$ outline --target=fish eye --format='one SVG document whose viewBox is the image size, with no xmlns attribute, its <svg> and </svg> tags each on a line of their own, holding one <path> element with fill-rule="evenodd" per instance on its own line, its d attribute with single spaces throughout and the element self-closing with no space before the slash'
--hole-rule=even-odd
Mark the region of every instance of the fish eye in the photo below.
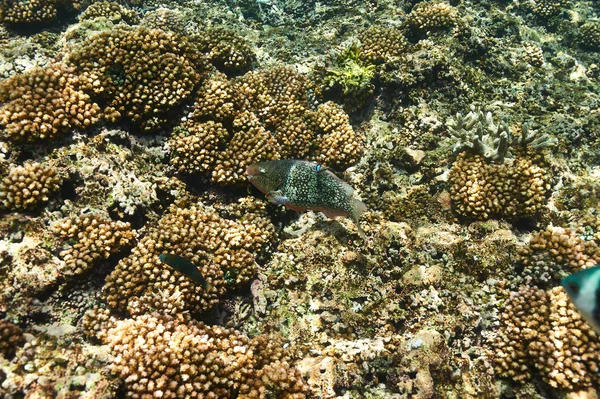
<svg viewBox="0 0 600 399">
<path fill-rule="evenodd" d="M 315 169 L 318 173 L 322 168 L 323 167 L 319 164 L 316 164 Z"/>
<path fill-rule="evenodd" d="M 568 282 L 567 285 L 568 289 L 574 293 L 577 294 L 579 293 L 580 289 L 579 285 L 575 282 L 571 281 L 572 282 Z"/>
</svg>

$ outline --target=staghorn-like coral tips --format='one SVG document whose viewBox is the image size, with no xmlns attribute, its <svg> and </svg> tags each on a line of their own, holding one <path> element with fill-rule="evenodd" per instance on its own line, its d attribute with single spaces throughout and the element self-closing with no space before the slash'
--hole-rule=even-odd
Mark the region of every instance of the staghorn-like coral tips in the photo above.
<svg viewBox="0 0 600 399">
<path fill-rule="evenodd" d="M 103 32 L 89 38 L 80 48 L 69 55 L 68 63 L 74 66 L 79 74 L 82 89 L 104 107 L 104 118 L 109 121 L 128 120 L 140 126 L 142 130 L 149 131 L 157 129 L 168 123 L 169 117 L 181 103 L 189 98 L 201 81 L 206 68 L 206 61 L 196 47 L 185 38 L 175 33 L 155 29 L 120 27 Z"/>
<path fill-rule="evenodd" d="M 58 176 L 57 171 L 51 166 L 38 163 L 27 163 L 22 166 L 17 166 L 10 169 L 7 176 L 3 177 L 0 181 L 0 209 L 4 209 L 20 211 L 32 209 L 48 201 L 50 196 L 59 189 L 62 183 L 62 179 Z"/>
<path fill-rule="evenodd" d="M 362 152 L 362 142 L 351 126 L 347 115 L 339 106 L 331 102 L 317 105 L 309 100 L 310 86 L 305 77 L 288 68 L 279 67 L 259 72 L 250 72 L 241 77 L 229 80 L 222 74 L 215 74 L 201 87 L 192 120 L 183 124 L 178 133 L 169 142 L 173 164 L 182 172 L 189 173 L 203 172 L 209 175 L 213 181 L 223 185 L 242 184 L 245 180 L 245 170 L 247 165 L 261 161 L 286 158 L 313 159 L 333 168 L 344 169 L 356 161 Z"/>
<path fill-rule="evenodd" d="M 61 251 L 60 256 L 67 264 L 66 273 L 74 276 L 84 274 L 96 265 L 98 261 L 105 259 L 118 252 L 135 238 L 135 232 L 131 230 L 130 224 L 119 221 L 113 221 L 103 216 L 95 214 L 67 218 L 57 221 L 52 227 L 52 231 L 61 238 L 75 241 L 70 248 Z"/>
<path fill-rule="evenodd" d="M 107 277 L 104 293 L 109 306 L 119 311 L 129 310 L 132 314 L 145 313 L 149 310 L 176 311 L 190 310 L 196 312 L 206 311 L 219 302 L 223 294 L 248 282 L 258 272 L 254 252 L 263 246 L 269 237 L 262 232 L 249 228 L 246 224 L 224 219 L 212 211 L 201 207 L 181 208 L 173 206 L 167 214 L 140 241 L 129 256 L 120 261 L 113 272 Z M 157 256 L 163 253 L 172 253 L 190 260 L 199 270 L 205 279 L 213 286 L 206 291 L 190 279 L 165 265 Z M 248 213 L 261 211 L 248 208 Z"/>
<path fill-rule="evenodd" d="M 360 51 L 360 58 L 370 63 L 379 64 L 389 62 L 403 55 L 408 45 L 408 41 L 402 32 L 397 29 L 377 26 L 373 26 L 360 34 L 358 38 L 361 44 Z"/>
<path fill-rule="evenodd" d="M 135 11 L 113 1 L 101 1 L 91 4 L 79 17 L 80 21 L 91 20 L 98 18 L 106 18 L 114 23 L 124 22 L 131 25 L 139 22 L 139 19 Z"/>
<path fill-rule="evenodd" d="M 31 142 L 41 139 L 53 139 L 65 134 L 74 128 L 85 128 L 97 122 L 99 111 L 98 105 L 91 101 L 90 97 L 80 90 L 80 82 L 73 69 L 61 64 L 54 64 L 43 68 L 36 68 L 24 73 L 13 76 L 0 83 L 0 124 L 3 128 L 2 135 L 11 141 L 20 142 Z"/>
<path fill-rule="evenodd" d="M 540 374 L 545 381 L 553 387 L 568 390 L 584 389 L 592 386 L 598 379 L 600 367 L 600 339 L 571 303 L 561 286 L 546 291 L 533 287 L 524 286 L 518 291 L 512 293 L 501 309 L 498 332 L 492 343 L 494 351 L 494 360 L 496 372 L 502 377 L 510 378 L 518 382 L 527 382 L 536 374 Z"/>
<path fill-rule="evenodd" d="M 5 358 L 9 359 L 13 357 L 18 347 L 23 345 L 25 341 L 22 330 L 18 327 L 11 323 L 3 319 L 0 319 L 0 355 L 4 356 Z"/>
<path fill-rule="evenodd" d="M 134 398 L 174 398 L 191 397 L 257 399 L 277 398 L 286 399 L 300 399 L 305 397 L 306 386 L 296 369 L 276 356 L 271 358 L 255 352 L 261 352 L 262 343 L 253 341 L 236 331 L 215 326 L 209 327 L 202 323 L 184 318 L 157 314 L 146 314 L 123 320 L 107 319 L 104 312 L 88 314 L 84 321 L 88 332 L 101 331 L 99 338 L 108 345 L 114 357 L 109 370 L 125 381 L 126 396 Z M 101 316 L 95 323 L 94 316 Z"/>
</svg>

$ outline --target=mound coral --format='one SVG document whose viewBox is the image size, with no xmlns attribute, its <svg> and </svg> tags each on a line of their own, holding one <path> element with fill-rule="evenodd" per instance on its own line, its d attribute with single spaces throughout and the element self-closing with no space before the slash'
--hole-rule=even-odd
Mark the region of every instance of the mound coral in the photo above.
<svg viewBox="0 0 600 399">
<path fill-rule="evenodd" d="M 47 23 L 55 19 L 59 8 L 77 8 L 80 6 L 77 2 L 65 0 L 4 0 L 0 2 L 0 22 L 14 25 Z"/>
<path fill-rule="evenodd" d="M 0 181 L 0 209 L 6 209 L 19 211 L 32 209 L 48 201 L 51 194 L 57 191 L 62 183 L 62 179 L 58 175 L 56 170 L 50 166 L 37 163 L 27 163 L 22 166 L 17 166 L 10 169 L 7 176 Z"/>
<path fill-rule="evenodd" d="M 313 107 L 309 99 L 309 85 L 306 78 L 290 69 L 281 67 L 259 72 L 251 72 L 239 78 L 228 80 L 220 73 L 207 80 L 200 90 L 192 121 L 182 124 L 180 132 L 169 141 L 173 163 L 180 171 L 188 173 L 203 172 L 211 175 L 212 180 L 221 184 L 237 184 L 245 182 L 246 165 L 263 160 L 285 158 L 309 158 L 335 168 L 344 168 L 355 162 L 362 151 L 361 141 L 352 129 L 347 115 L 339 106 L 330 102 Z"/>
<path fill-rule="evenodd" d="M 537 15 L 543 18 L 547 18 L 558 15 L 567 8 L 570 4 L 570 0 L 535 0 L 532 11 Z"/>
<path fill-rule="evenodd" d="M 191 397 L 257 399 L 275 398 L 290 399 L 305 398 L 306 387 L 297 370 L 284 359 L 270 358 L 268 353 L 261 353 L 260 343 L 252 341 L 235 330 L 229 330 L 217 326 L 209 327 L 200 322 L 158 314 L 141 315 L 130 319 L 95 322 L 92 314 L 84 319 L 84 328 L 88 331 L 104 331 L 100 336 L 109 347 L 115 358 L 110 367 L 112 372 L 124 379 L 127 397 L 153 397 L 172 398 Z"/>
<path fill-rule="evenodd" d="M 1 318 L 0 323 L 0 355 L 4 356 L 5 358 L 9 359 L 14 356 L 15 352 L 18 347 L 23 345 L 25 341 L 22 330 L 18 327 L 11 323 Z"/>
<path fill-rule="evenodd" d="M 54 64 L 44 68 L 36 68 L 22 74 L 16 75 L 0 83 L 0 124 L 3 128 L 2 135 L 11 141 L 22 142 L 31 142 L 41 139 L 53 139 L 65 134 L 74 128 L 85 128 L 95 123 L 98 119 L 99 107 L 91 101 L 89 96 L 80 90 L 79 80 L 73 68 L 69 68 L 61 64 Z"/>
<path fill-rule="evenodd" d="M 91 20 L 102 17 L 107 19 L 114 23 L 124 22 L 131 25 L 138 23 L 139 19 L 134 11 L 114 1 L 101 1 L 91 4 L 79 17 L 80 21 Z"/>
<path fill-rule="evenodd" d="M 100 261 L 119 251 L 135 237 L 135 233 L 131 229 L 129 223 L 114 221 L 97 214 L 91 214 L 82 216 L 72 217 L 60 220 L 52 226 L 52 231 L 63 239 L 75 240 L 73 245 L 60 253 L 60 257 L 67 263 L 66 274 L 73 275 L 80 275 L 86 273 Z"/>
<path fill-rule="evenodd" d="M 219 70 L 229 75 L 239 74 L 244 73 L 251 69 L 253 63 L 256 57 L 252 48 L 243 37 L 231 30 L 223 28 L 213 28 L 207 30 L 200 35 L 195 37 L 193 41 L 203 53 L 205 53 L 209 61 Z"/>
<path fill-rule="evenodd" d="M 372 26 L 357 37 L 361 44 L 360 53 L 360 58 L 367 62 L 376 64 L 387 63 L 398 57 L 402 56 L 408 45 L 408 41 L 401 31 L 397 29 L 377 26 Z"/>
<path fill-rule="evenodd" d="M 75 68 L 80 77 L 81 88 L 104 107 L 104 118 L 111 122 L 126 118 L 139 126 L 146 131 L 157 129 L 168 123 L 169 115 L 184 101 L 188 99 L 201 81 L 206 68 L 205 59 L 195 46 L 185 38 L 173 32 L 143 28 L 133 28 L 120 26 L 112 30 L 99 33 L 84 42 L 80 48 L 70 54 L 67 61 Z"/>
<path fill-rule="evenodd" d="M 206 311 L 219 302 L 223 294 L 248 282 L 258 272 L 254 254 L 264 245 L 269 237 L 268 231 L 258 231 L 248 228 L 246 224 L 224 219 L 212 211 L 201 207 L 181 208 L 173 206 L 167 214 L 140 241 L 129 256 L 120 261 L 113 272 L 107 277 L 104 293 L 109 306 L 119 311 L 129 310 L 133 314 L 140 314 L 153 309 L 172 311 L 190 310 L 196 312 Z M 206 291 L 190 279 L 167 266 L 157 257 L 162 253 L 173 253 L 188 259 L 196 265 L 206 280 L 213 286 Z"/>
<path fill-rule="evenodd" d="M 518 258 L 524 268 L 523 273 L 532 279 L 536 284 L 551 282 L 558 283 L 560 279 L 569 274 L 600 263 L 600 248 L 594 240 L 584 240 L 577 230 L 550 226 L 544 230 L 535 233 L 527 246 L 520 248 Z"/>
<path fill-rule="evenodd" d="M 518 382 L 530 381 L 535 373 L 540 374 L 545 381 L 552 386 L 568 390 L 584 389 L 592 386 L 598 379 L 600 371 L 600 341 L 597 335 L 583 319 L 569 300 L 562 287 L 556 287 L 546 292 L 537 288 L 524 286 L 517 292 L 513 292 L 502 307 L 498 327 L 498 332 L 493 342 L 496 371 L 500 376 L 510 378 Z"/>
<path fill-rule="evenodd" d="M 460 14 L 456 8 L 445 2 L 435 0 L 433 1 L 426 1 L 417 3 L 407 17 L 407 22 L 409 27 L 417 32 L 426 33 L 431 31 L 450 28 L 460 24 Z"/>
<path fill-rule="evenodd" d="M 579 38 L 579 42 L 582 47 L 592 50 L 596 51 L 600 51 L 600 22 L 596 21 L 588 22 L 582 25 L 580 29 Z"/>
</svg>

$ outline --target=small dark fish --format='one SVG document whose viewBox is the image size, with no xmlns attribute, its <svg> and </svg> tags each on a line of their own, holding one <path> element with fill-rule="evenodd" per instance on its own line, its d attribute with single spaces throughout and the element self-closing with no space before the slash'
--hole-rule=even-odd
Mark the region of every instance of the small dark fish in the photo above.
<svg viewBox="0 0 600 399">
<path fill-rule="evenodd" d="M 249 165 L 246 171 L 248 180 L 266 195 L 271 202 L 283 205 L 290 209 L 303 212 L 307 210 L 320 211 L 329 218 L 342 217 L 347 217 L 354 221 L 362 238 L 365 239 L 365 235 L 359 224 L 360 215 L 366 210 L 365 204 L 354 196 L 354 189 L 335 175 L 330 169 L 315 162 L 299 160 L 278 160 L 263 162 Z"/>
<path fill-rule="evenodd" d="M 600 266 L 594 266 L 570 275 L 564 278 L 561 283 L 570 298 L 587 322 L 600 334 Z"/>
<path fill-rule="evenodd" d="M 210 290 L 212 286 L 204 277 L 193 263 L 187 259 L 177 255 L 173 254 L 168 254 L 164 253 L 159 255 L 159 259 L 172 268 L 182 274 L 191 279 L 198 284 L 200 284 L 204 290 Z"/>
</svg>

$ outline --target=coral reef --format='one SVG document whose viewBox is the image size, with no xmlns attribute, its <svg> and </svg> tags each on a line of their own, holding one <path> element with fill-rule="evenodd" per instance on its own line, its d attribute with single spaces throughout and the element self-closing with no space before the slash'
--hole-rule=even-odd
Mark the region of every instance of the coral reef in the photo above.
<svg viewBox="0 0 600 399">
<path fill-rule="evenodd" d="M 79 276 L 89 271 L 99 261 L 107 258 L 111 255 L 116 253 L 126 246 L 135 238 L 135 234 L 131 229 L 129 223 L 111 220 L 98 214 L 91 214 L 63 219 L 55 223 L 50 229 L 61 238 L 75 241 L 68 249 L 61 251 L 60 256 L 66 263 L 68 273 L 74 276 Z"/>
<path fill-rule="evenodd" d="M 105 18 L 114 23 L 123 22 L 132 25 L 138 23 L 139 19 L 135 11 L 113 1 L 100 1 L 92 4 L 81 13 L 79 17 L 80 21 L 91 20 L 98 18 Z"/>
<path fill-rule="evenodd" d="M 250 70 L 256 57 L 253 50 L 248 44 L 243 37 L 231 30 L 222 28 L 214 28 L 204 31 L 193 39 L 194 42 L 202 52 L 206 54 L 207 59 L 220 71 L 229 75 L 242 74 Z"/>
<path fill-rule="evenodd" d="M 16 210 L 19 211 L 29 210 L 47 202 L 52 194 L 57 191 L 62 183 L 61 177 L 57 175 L 57 170 L 51 166 L 39 163 L 26 163 L 25 165 L 12 167 L 9 169 L 8 173 L 0 182 L 0 209 Z"/>
<path fill-rule="evenodd" d="M 23 331 L 18 327 L 11 323 L 7 321 L 2 319 L 0 322 L 0 354 L 6 358 L 10 359 L 14 356 L 17 349 L 25 343 L 25 339 L 23 335 Z"/>
<path fill-rule="evenodd" d="M 493 342 L 496 372 L 501 376 L 510 378 L 516 381 L 523 382 L 530 380 L 534 374 L 539 374 L 551 386 L 569 390 L 584 389 L 593 386 L 597 381 L 600 364 L 600 341 L 597 335 L 582 318 L 561 287 L 556 287 L 546 292 L 534 287 L 523 286 L 519 291 L 512 293 L 500 311 L 497 336 Z"/>
<path fill-rule="evenodd" d="M 533 5 L 532 10 L 537 16 L 544 18 L 549 18 L 557 15 L 566 10 L 571 3 L 571 0 L 535 0 L 535 4 Z"/>
<path fill-rule="evenodd" d="M 108 305 L 115 310 L 122 311 L 128 310 L 131 314 L 142 314 L 149 310 L 179 311 L 188 310 L 199 312 L 206 311 L 218 303 L 223 294 L 248 282 L 258 272 L 254 254 L 263 246 L 267 244 L 268 232 L 248 228 L 242 223 L 221 218 L 211 210 L 198 207 L 182 208 L 173 206 L 167 214 L 145 235 L 141 239 L 130 255 L 120 261 L 114 271 L 107 277 L 104 293 Z M 157 256 L 162 253 L 172 253 L 185 257 L 196 265 L 204 277 L 213 286 L 206 290 L 185 276 L 175 271 L 161 261 Z M 252 219 L 246 219 L 246 223 Z"/>
<path fill-rule="evenodd" d="M 367 62 L 377 64 L 386 63 L 392 61 L 396 58 L 402 56 L 405 51 L 409 43 L 401 31 L 395 28 L 391 28 L 379 26 L 373 26 L 361 33 L 358 37 L 360 44 L 360 57 Z"/>
<path fill-rule="evenodd" d="M 345 168 L 355 162 L 362 151 L 362 145 L 349 122 L 347 114 L 336 104 L 329 102 L 317 105 L 315 110 L 309 102 L 309 84 L 304 76 L 298 74 L 290 68 L 281 67 L 257 72 L 250 72 L 239 78 L 228 80 L 221 74 L 217 74 L 208 79 L 200 90 L 200 95 L 196 103 L 193 120 L 183 124 L 179 133 L 170 140 L 172 161 L 177 168 L 188 173 L 201 171 L 210 175 L 213 181 L 222 184 L 239 184 L 245 181 L 245 170 L 247 165 L 263 160 L 286 158 L 312 159 L 334 168 Z"/>
<path fill-rule="evenodd" d="M 74 1 L 64 0 L 27 0 L 23 1 L 15 0 L 3 0 L 0 4 L 0 22 L 15 25 L 30 25 L 50 22 L 57 18 L 58 9 L 75 9 L 79 8 L 79 3 Z"/>
<path fill-rule="evenodd" d="M 11 141 L 24 142 L 32 142 L 42 139 L 53 139 L 65 134 L 74 128 L 85 128 L 97 122 L 99 114 L 99 106 L 92 101 L 88 95 L 81 91 L 80 81 L 73 68 L 60 64 L 54 64 L 43 68 L 36 68 L 22 74 L 18 74 L 0 83 L 0 124 L 3 128 L 2 136 Z"/>
<path fill-rule="evenodd" d="M 120 26 L 112 30 L 99 33 L 83 43 L 81 47 L 69 54 L 68 63 L 74 67 L 79 75 L 80 88 L 103 106 L 103 117 L 108 121 L 129 120 L 145 131 L 151 131 L 168 124 L 170 115 L 179 105 L 190 97 L 201 80 L 206 68 L 206 62 L 194 44 L 173 32 L 143 28 L 132 28 Z"/>
<path fill-rule="evenodd" d="M 407 22 L 410 28 L 418 32 L 425 33 L 432 31 L 443 29 L 447 29 L 458 25 L 461 21 L 460 15 L 457 9 L 446 2 L 434 0 L 432 1 L 425 1 L 417 3 L 407 17 Z"/>
<path fill-rule="evenodd" d="M 580 28 L 579 37 L 579 41 L 580 45 L 587 49 L 596 51 L 600 51 L 600 22 L 596 21 L 591 22 L 584 23 Z"/>
</svg>

